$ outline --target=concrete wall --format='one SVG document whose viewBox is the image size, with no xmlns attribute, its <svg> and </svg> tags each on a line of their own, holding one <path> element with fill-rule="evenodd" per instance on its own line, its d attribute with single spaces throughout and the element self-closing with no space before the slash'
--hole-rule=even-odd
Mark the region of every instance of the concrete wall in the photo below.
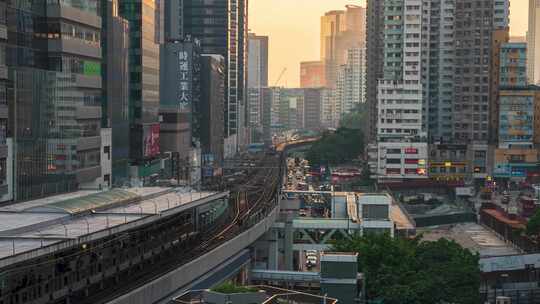
<svg viewBox="0 0 540 304">
<path fill-rule="evenodd" d="M 219 247 L 163 276 L 112 301 L 107 304 L 144 304 L 153 303 L 166 297 L 181 287 L 188 284 L 208 272 L 211 271 L 243 249 L 247 247 L 253 243 L 267 231 L 269 230 L 276 219 L 279 212 L 279 208 L 275 208 L 267 217 L 252 228 Z"/>
</svg>

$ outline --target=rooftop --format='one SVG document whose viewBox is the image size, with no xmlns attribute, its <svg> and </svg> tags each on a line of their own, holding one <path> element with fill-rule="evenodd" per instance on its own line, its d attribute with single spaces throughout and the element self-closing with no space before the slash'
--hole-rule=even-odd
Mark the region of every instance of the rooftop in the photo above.
<svg viewBox="0 0 540 304">
<path fill-rule="evenodd" d="M 514 255 L 519 253 L 517 250 L 497 237 L 493 232 L 482 226 L 474 223 L 464 223 L 466 224 L 461 224 L 445 226 L 441 226 L 434 228 L 424 228 L 417 232 L 419 233 L 423 233 L 424 238 L 422 239 L 429 241 L 435 241 L 441 238 L 444 238 L 456 241 L 460 245 L 471 250 L 471 251 L 479 253 L 480 257 L 489 257 L 510 255 Z"/>
<path fill-rule="evenodd" d="M 256 289 L 264 293 L 264 299 L 255 304 L 273 304 L 286 303 L 309 304 L 336 304 L 338 301 L 332 298 L 315 295 L 293 290 L 284 289 L 280 288 L 262 285 L 248 286 L 248 287 Z M 209 303 L 204 294 L 209 290 L 192 290 L 174 299 L 172 303 L 183 304 L 200 304 Z"/>
<path fill-rule="evenodd" d="M 166 213 L 170 214 L 182 211 L 204 203 L 211 199 L 215 199 L 226 196 L 226 193 L 206 192 L 193 192 L 189 189 L 181 188 L 147 187 L 139 188 L 118 189 L 100 192 L 94 191 L 83 191 L 0 207 L 0 267 L 21 261 L 20 254 L 68 241 L 77 240 L 83 236 L 92 239 L 99 239 L 101 232 L 105 232 L 111 228 L 125 225 L 126 229 L 135 227 L 140 224 L 137 220 Z M 7 261 L 14 256 L 19 256 L 12 261 Z"/>
</svg>

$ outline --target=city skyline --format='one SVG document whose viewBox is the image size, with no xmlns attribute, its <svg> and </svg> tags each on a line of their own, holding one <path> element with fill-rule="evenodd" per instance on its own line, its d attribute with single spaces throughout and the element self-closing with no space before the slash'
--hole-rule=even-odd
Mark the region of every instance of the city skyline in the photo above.
<svg viewBox="0 0 540 304">
<path fill-rule="evenodd" d="M 268 1 L 258 0 L 250 2 L 250 17 L 249 26 L 250 30 L 258 35 L 268 35 L 270 40 L 269 55 L 269 73 L 268 82 L 270 86 L 300 87 L 300 62 L 318 60 L 320 59 L 320 17 L 327 11 L 344 9 L 347 4 L 366 6 L 366 1 L 336 0 L 331 1 L 323 0 L 298 0 L 294 1 L 278 0 Z M 528 1 L 511 0 L 510 27 L 510 36 L 525 36 L 527 29 Z M 278 77 L 285 67 L 287 71 L 277 84 Z M 303 11 L 303 17 L 298 19 L 299 11 Z M 313 31 L 314 27 L 318 30 Z"/>
</svg>

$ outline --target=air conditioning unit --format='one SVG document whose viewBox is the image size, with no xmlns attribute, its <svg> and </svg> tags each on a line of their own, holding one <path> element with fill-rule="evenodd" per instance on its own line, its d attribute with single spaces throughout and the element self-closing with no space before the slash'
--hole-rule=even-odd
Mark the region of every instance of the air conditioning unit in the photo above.
<svg viewBox="0 0 540 304">
<path fill-rule="evenodd" d="M 496 304 L 511 304 L 511 298 L 509 297 L 502 296 L 498 296 L 496 299 Z"/>
</svg>

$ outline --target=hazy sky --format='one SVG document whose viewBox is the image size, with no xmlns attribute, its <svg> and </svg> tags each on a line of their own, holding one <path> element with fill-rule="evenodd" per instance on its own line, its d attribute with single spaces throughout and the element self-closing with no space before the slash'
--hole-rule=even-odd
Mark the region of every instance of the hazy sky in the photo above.
<svg viewBox="0 0 540 304">
<path fill-rule="evenodd" d="M 270 36 L 270 48 L 269 61 L 270 68 L 269 83 L 270 87 L 276 84 L 277 78 L 283 69 L 287 67 L 287 72 L 278 84 L 282 86 L 294 87 L 299 85 L 299 65 L 300 61 L 318 60 L 320 51 L 319 46 L 320 18 L 326 11 L 343 8 L 347 4 L 355 4 L 365 6 L 365 0 L 250 0 L 249 5 L 249 28 L 257 34 Z M 511 35 L 525 35 L 527 27 L 527 0 L 511 0 Z"/>
</svg>

